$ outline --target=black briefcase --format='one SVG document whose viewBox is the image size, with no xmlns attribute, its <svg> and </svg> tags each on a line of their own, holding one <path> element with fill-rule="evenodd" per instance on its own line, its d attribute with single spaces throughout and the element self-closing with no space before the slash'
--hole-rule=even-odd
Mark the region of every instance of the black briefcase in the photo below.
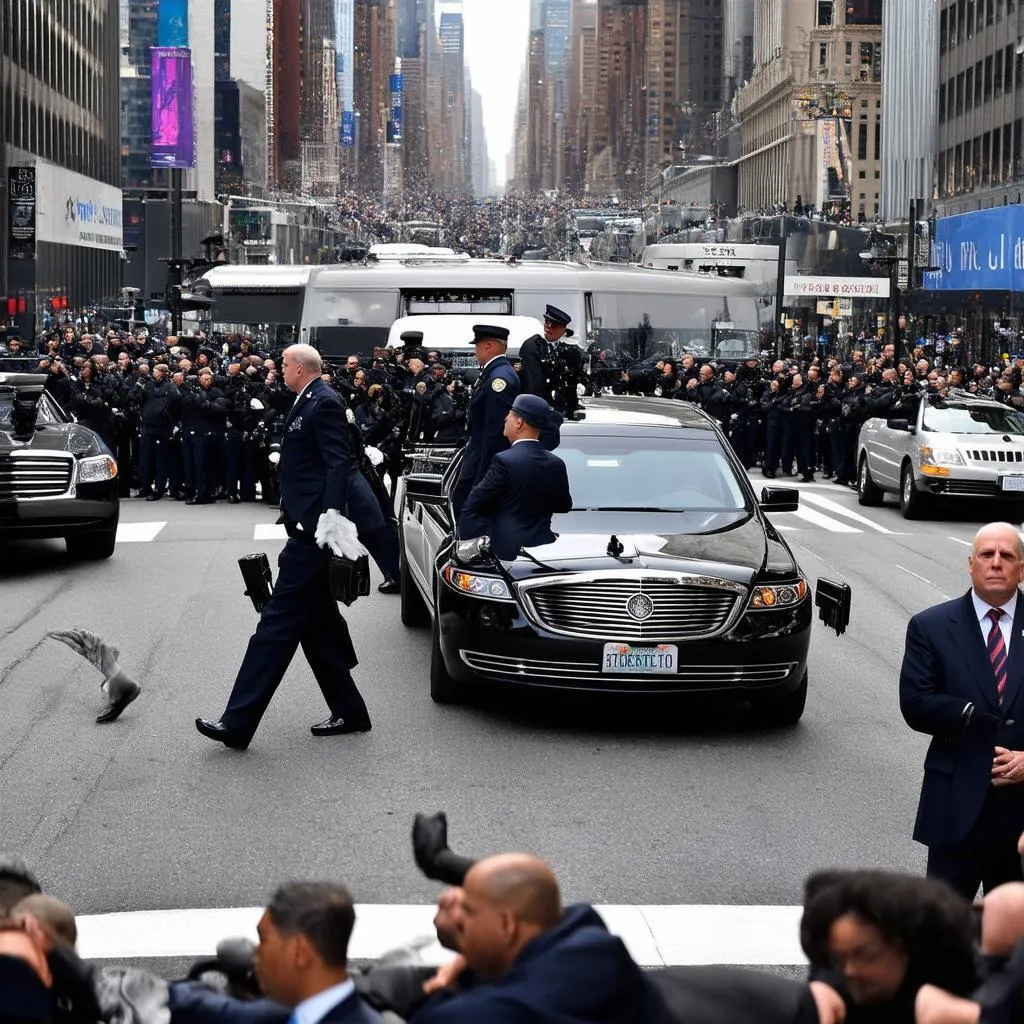
<svg viewBox="0 0 1024 1024">
<path fill-rule="evenodd" d="M 271 595 L 272 572 L 267 555 L 262 552 L 242 556 L 238 562 L 245 586 L 244 595 L 250 598 L 257 613 L 261 613 L 264 606 L 269 600 Z"/>
<path fill-rule="evenodd" d="M 354 560 L 331 554 L 328 569 L 330 591 L 335 600 L 349 606 L 360 596 L 368 596 L 370 592 L 369 556 L 364 555 Z"/>
</svg>

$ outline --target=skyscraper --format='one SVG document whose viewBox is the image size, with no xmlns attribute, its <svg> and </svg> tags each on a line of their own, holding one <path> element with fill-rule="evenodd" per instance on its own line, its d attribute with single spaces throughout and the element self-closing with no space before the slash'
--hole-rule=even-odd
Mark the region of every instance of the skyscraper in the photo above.
<svg viewBox="0 0 1024 1024">
<path fill-rule="evenodd" d="M 365 189 L 379 192 L 383 187 L 385 131 L 390 98 L 389 80 L 394 64 L 394 20 L 395 10 L 393 0 L 356 0 L 354 10 L 353 63 L 354 85 L 354 107 L 356 127 L 354 151 L 347 158 L 354 163 L 348 168 Z"/>
<path fill-rule="evenodd" d="M 444 155 L 442 163 L 440 186 L 453 191 L 462 192 L 469 190 L 469 162 L 466 144 L 467 140 L 463 17 L 460 4 L 459 9 L 442 11 L 439 28 L 441 55 L 442 114 Z"/>
</svg>

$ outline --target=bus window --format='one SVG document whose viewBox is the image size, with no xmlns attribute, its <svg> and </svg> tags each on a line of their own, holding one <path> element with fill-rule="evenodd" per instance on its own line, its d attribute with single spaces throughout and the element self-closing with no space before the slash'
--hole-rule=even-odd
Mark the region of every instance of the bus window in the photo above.
<svg viewBox="0 0 1024 1024">
<path fill-rule="evenodd" d="M 468 314 L 492 313 L 497 314 L 509 314 L 513 312 L 511 291 L 471 290 L 454 288 L 443 290 L 402 290 L 400 315 L 463 313 Z"/>
</svg>

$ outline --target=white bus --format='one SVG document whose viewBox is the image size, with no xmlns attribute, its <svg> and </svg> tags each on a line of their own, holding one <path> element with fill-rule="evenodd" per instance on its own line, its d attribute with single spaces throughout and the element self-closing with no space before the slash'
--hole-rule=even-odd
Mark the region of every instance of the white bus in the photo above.
<svg viewBox="0 0 1024 1024">
<path fill-rule="evenodd" d="M 707 275 L 662 273 L 635 267 L 597 267 L 566 263 L 508 263 L 495 260 L 477 260 L 451 265 L 412 260 L 400 263 L 316 267 L 305 290 L 299 336 L 331 357 L 369 356 L 375 348 L 387 346 L 392 325 L 400 317 L 465 313 L 476 323 L 488 323 L 494 315 L 529 316 L 541 321 L 548 302 L 570 313 L 576 342 L 637 359 L 692 353 L 700 358 L 733 360 L 760 354 L 761 291 L 752 284 Z"/>
</svg>

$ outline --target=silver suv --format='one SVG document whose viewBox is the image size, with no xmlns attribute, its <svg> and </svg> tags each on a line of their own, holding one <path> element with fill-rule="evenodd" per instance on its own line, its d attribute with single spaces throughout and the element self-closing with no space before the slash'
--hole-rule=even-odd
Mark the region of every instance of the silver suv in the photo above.
<svg viewBox="0 0 1024 1024">
<path fill-rule="evenodd" d="M 860 505 L 880 505 L 886 492 L 898 493 L 903 517 L 910 519 L 922 517 L 937 496 L 1011 501 L 1024 504 L 1024 412 L 966 392 L 956 392 L 948 396 L 922 396 L 913 419 L 869 419 L 861 428 L 858 445 L 858 492 Z"/>
</svg>

